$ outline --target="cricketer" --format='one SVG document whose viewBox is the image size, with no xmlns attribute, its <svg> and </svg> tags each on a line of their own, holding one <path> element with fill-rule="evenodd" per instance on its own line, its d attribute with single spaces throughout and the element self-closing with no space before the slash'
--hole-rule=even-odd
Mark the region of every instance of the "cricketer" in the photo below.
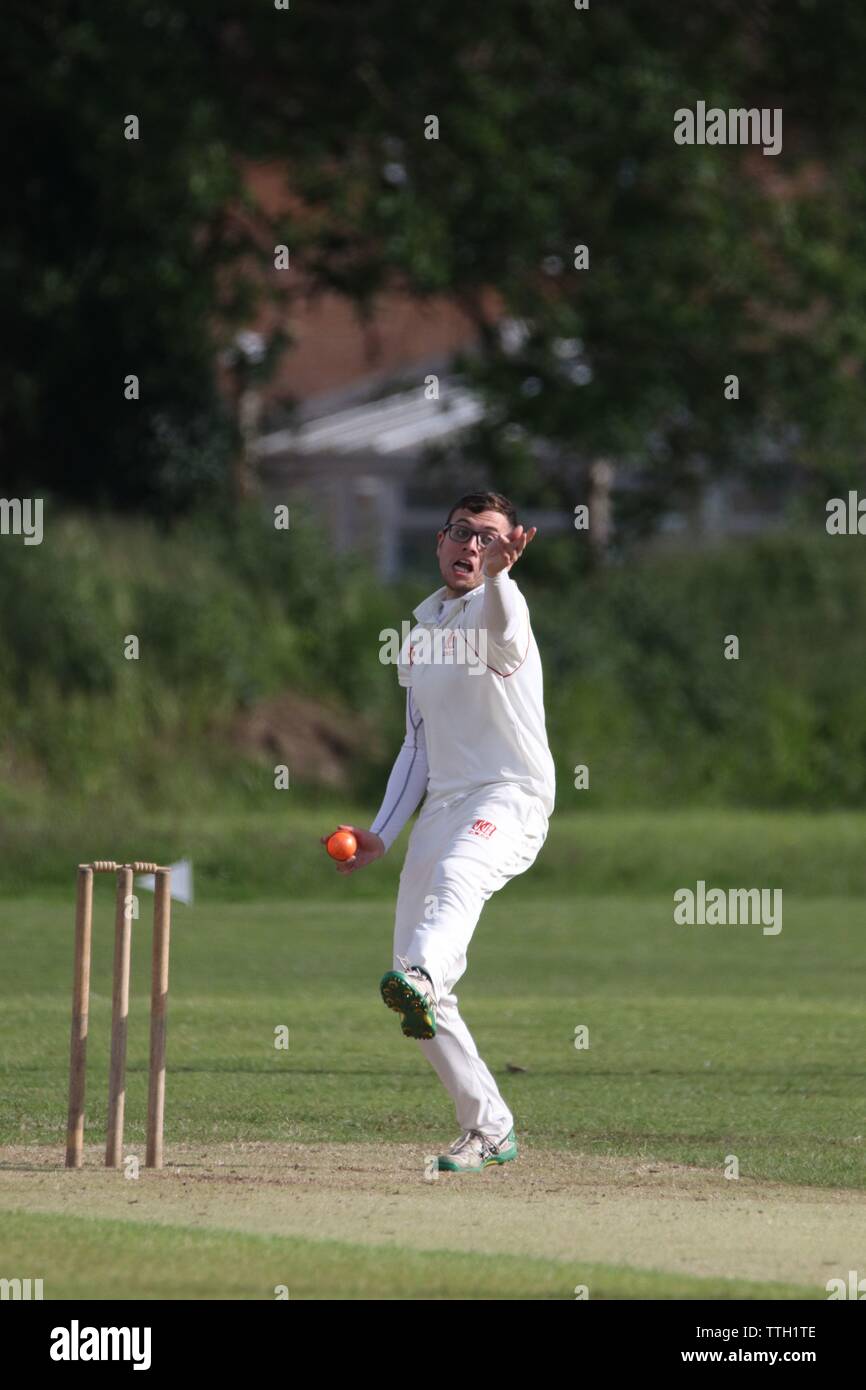
<svg viewBox="0 0 866 1390">
<path fill-rule="evenodd" d="M 555 775 L 545 727 L 542 667 L 525 599 L 510 573 L 537 531 L 518 524 L 515 506 L 498 492 L 474 492 L 459 498 L 436 536 L 436 554 L 443 584 L 414 610 L 415 625 L 401 651 L 397 678 L 406 691 L 406 734 L 390 775 L 382 804 L 369 830 L 345 825 L 357 837 L 357 852 L 335 869 L 350 874 L 384 856 L 423 798 L 408 844 L 396 904 L 392 967 L 379 986 L 384 1003 L 399 1014 L 403 1034 L 417 1041 L 453 1100 L 461 1135 L 436 1161 L 441 1171 L 470 1172 L 515 1159 L 518 1151 L 513 1116 L 459 1012 L 454 988 L 467 968 L 467 951 L 485 901 L 533 864 L 546 838 L 555 795 Z"/>
</svg>

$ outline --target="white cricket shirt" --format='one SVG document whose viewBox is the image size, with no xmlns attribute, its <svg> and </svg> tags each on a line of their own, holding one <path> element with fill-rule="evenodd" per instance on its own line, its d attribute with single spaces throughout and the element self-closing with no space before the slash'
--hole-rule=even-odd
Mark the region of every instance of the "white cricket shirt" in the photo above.
<svg viewBox="0 0 866 1390">
<path fill-rule="evenodd" d="M 546 734 L 541 660 L 532 631 L 527 602 L 506 570 L 464 594 L 448 600 L 444 584 L 414 610 L 415 623 L 401 653 L 397 678 L 407 690 L 407 736 L 391 775 L 383 804 L 372 826 L 389 847 L 418 803 L 426 773 L 427 802 L 440 801 L 495 783 L 517 785 L 540 800 L 547 817 L 554 811 L 555 774 Z"/>
</svg>

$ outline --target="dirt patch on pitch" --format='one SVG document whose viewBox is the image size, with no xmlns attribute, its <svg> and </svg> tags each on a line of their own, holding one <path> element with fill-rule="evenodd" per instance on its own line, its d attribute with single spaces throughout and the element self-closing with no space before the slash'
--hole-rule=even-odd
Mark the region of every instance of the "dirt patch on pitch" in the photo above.
<svg viewBox="0 0 866 1390">
<path fill-rule="evenodd" d="M 725 1179 L 720 1172 L 673 1164 L 530 1149 L 513 1163 L 478 1174 L 440 1174 L 434 1182 L 425 1178 L 425 1151 L 414 1144 L 174 1144 L 162 1172 L 141 1169 L 137 1180 L 101 1167 L 102 1149 L 88 1148 L 83 1171 L 65 1171 L 61 1150 L 22 1146 L 0 1150 L 0 1209 L 51 1212 L 274 1235 L 289 1235 L 438 1250 L 529 1255 L 583 1264 L 593 1262 L 674 1273 L 790 1283 L 822 1291 L 827 1280 L 863 1268 L 866 1257 L 866 1193 Z"/>
</svg>

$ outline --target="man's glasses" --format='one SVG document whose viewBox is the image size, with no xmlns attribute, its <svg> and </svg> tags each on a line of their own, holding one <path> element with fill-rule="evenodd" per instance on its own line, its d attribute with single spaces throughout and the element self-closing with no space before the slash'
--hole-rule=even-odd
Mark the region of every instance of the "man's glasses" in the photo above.
<svg viewBox="0 0 866 1390">
<path fill-rule="evenodd" d="M 445 524 L 442 529 L 449 535 L 452 540 L 461 543 L 469 541 L 473 536 L 477 537 L 481 549 L 486 549 L 492 542 L 498 538 L 498 533 L 477 531 L 462 522 Z"/>
</svg>

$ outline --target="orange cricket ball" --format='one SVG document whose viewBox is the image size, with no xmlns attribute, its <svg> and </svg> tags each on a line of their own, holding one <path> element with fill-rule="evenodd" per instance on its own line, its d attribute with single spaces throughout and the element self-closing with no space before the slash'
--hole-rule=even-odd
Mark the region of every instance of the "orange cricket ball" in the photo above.
<svg viewBox="0 0 866 1390">
<path fill-rule="evenodd" d="M 328 839 L 326 845 L 327 851 L 332 858 L 339 861 L 345 861 L 353 857 L 357 851 L 357 841 L 355 835 L 348 831 L 336 831 Z"/>
</svg>

